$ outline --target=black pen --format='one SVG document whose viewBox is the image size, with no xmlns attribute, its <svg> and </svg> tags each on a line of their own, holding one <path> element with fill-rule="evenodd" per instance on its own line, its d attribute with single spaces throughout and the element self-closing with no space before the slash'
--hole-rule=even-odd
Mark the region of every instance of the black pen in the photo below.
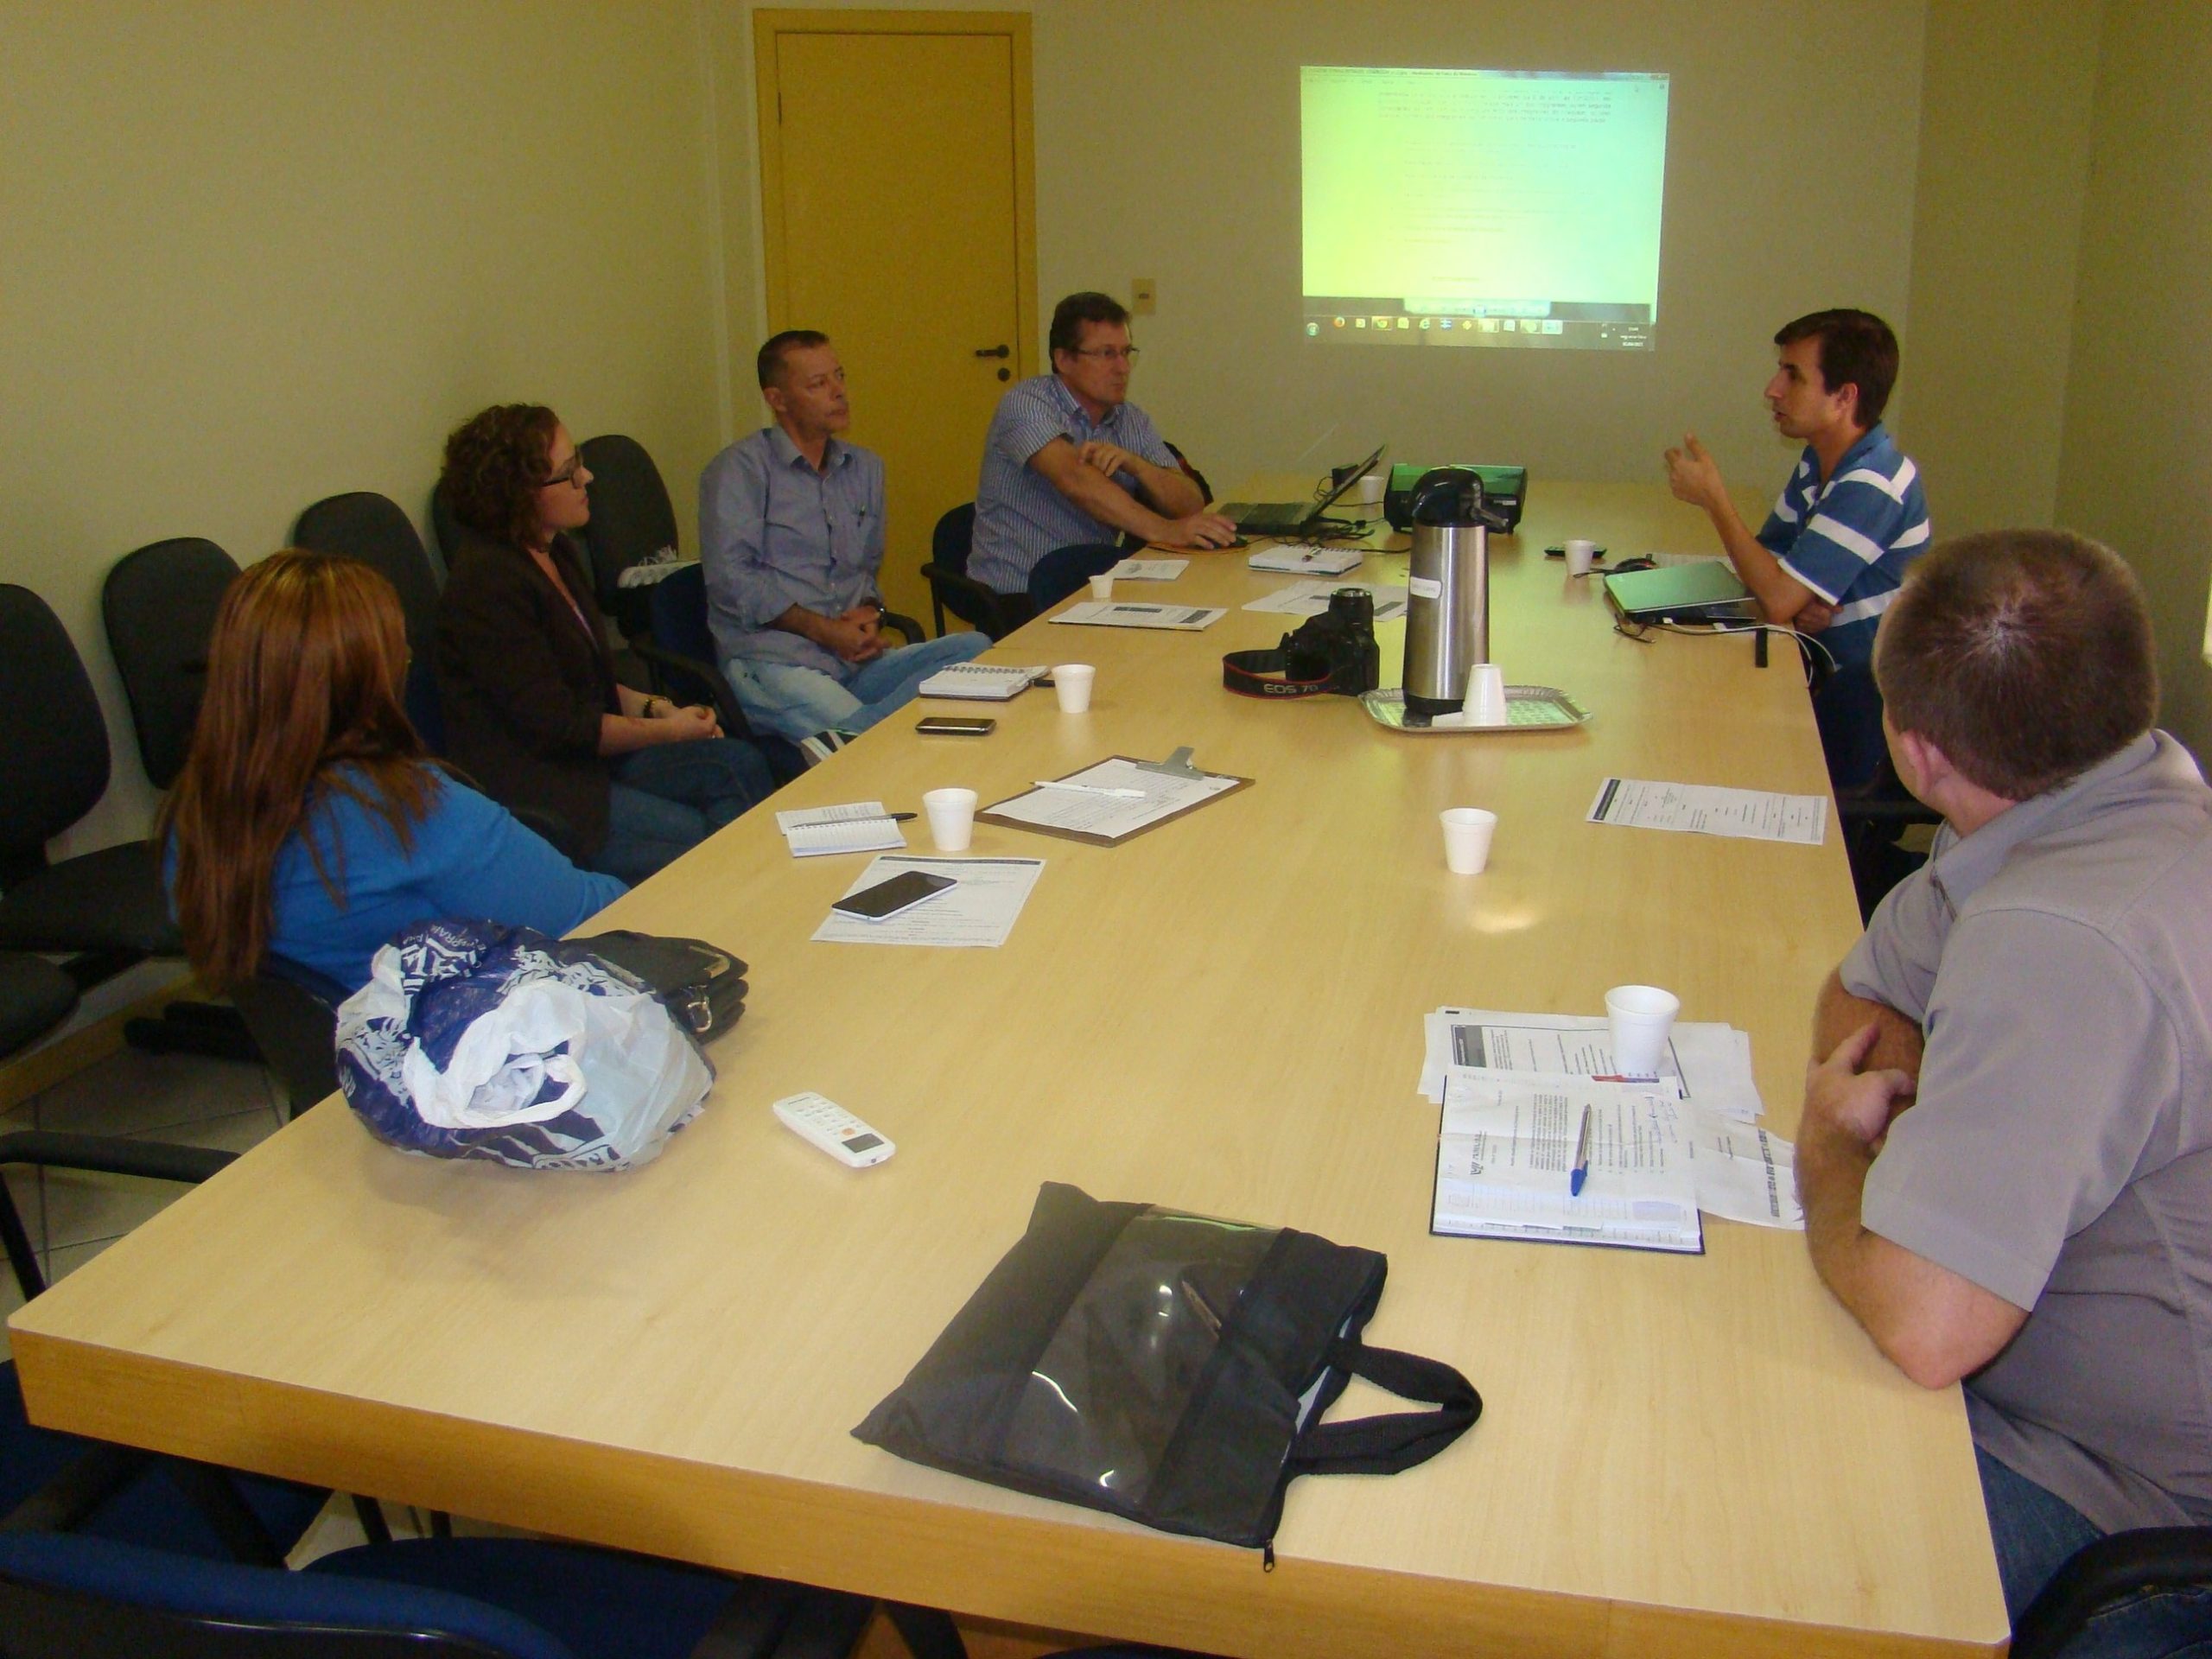
<svg viewBox="0 0 2212 1659">
<path fill-rule="evenodd" d="M 918 815 L 911 811 L 890 812 L 885 816 L 895 822 L 910 822 L 915 820 Z"/>
</svg>

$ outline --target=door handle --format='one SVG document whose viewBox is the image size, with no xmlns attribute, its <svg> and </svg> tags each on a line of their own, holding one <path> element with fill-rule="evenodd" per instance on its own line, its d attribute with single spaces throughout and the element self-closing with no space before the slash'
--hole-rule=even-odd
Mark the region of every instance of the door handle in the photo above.
<svg viewBox="0 0 2212 1659">
<path fill-rule="evenodd" d="M 973 354 L 979 359 L 1005 359 L 1010 356 L 1010 346 L 1004 343 L 994 348 L 978 349 Z"/>
</svg>

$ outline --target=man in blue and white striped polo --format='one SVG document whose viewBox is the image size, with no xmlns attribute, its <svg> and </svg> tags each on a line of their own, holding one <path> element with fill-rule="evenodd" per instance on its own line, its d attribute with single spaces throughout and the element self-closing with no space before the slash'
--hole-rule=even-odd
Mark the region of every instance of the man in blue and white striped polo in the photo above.
<svg viewBox="0 0 2212 1659">
<path fill-rule="evenodd" d="M 1778 431 L 1806 444 L 1797 466 L 1756 537 L 1738 514 L 1716 463 L 1694 434 L 1665 455 L 1673 494 L 1707 512 L 1738 574 L 1770 620 L 1815 636 L 1834 659 L 1834 670 L 1814 696 L 1815 711 L 1832 782 L 1840 790 L 1867 782 L 1885 753 L 1879 694 L 1870 667 L 1878 619 L 1895 600 L 1907 567 L 1929 545 L 1930 524 L 1917 470 L 1879 422 L 1899 368 L 1895 334 L 1879 317 L 1859 309 L 1831 309 L 1801 316 L 1776 334 L 1779 363 L 1764 394 Z"/>
<path fill-rule="evenodd" d="M 1014 613 L 1027 615 L 1028 574 L 1046 554 L 1063 546 L 1114 543 L 1125 531 L 1151 543 L 1185 547 L 1224 547 L 1236 540 L 1230 520 L 1205 512 L 1205 495 L 1179 464 L 1143 410 L 1126 399 L 1137 349 L 1130 341 L 1127 310 L 1104 293 L 1085 292 L 1069 296 L 1056 307 L 1048 337 L 1054 372 L 1030 378 L 1012 387 L 1001 400 L 988 429 L 979 480 L 975 536 L 967 575 L 1012 600 Z"/>
</svg>

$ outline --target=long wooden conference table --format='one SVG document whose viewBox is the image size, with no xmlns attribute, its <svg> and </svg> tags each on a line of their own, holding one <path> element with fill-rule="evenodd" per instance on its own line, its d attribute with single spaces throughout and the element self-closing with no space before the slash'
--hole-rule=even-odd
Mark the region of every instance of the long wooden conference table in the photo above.
<svg viewBox="0 0 2212 1659">
<path fill-rule="evenodd" d="M 1701 1257 L 1437 1237 L 1428 1232 L 1437 1112 L 1417 1092 L 1422 1014 L 1442 1005 L 1597 1014 L 1608 985 L 1643 980 L 1677 990 L 1685 1017 L 1746 1028 L 1771 1125 L 1794 1129 L 1813 995 L 1858 928 L 1837 834 L 1819 849 L 1587 825 L 1583 818 L 1607 774 L 1816 793 L 1827 785 L 1793 651 L 1759 669 L 1746 639 L 1618 636 L 1595 582 L 1570 580 L 1543 544 L 1588 534 L 1624 555 L 1707 547 L 1704 521 L 1650 486 L 1537 482 L 1519 537 L 1493 542 L 1492 649 L 1510 680 L 1567 690 L 1594 718 L 1561 734 L 1413 736 L 1382 730 L 1349 698 L 1263 704 L 1221 690 L 1221 653 L 1275 642 L 1287 620 L 1237 608 L 1284 582 L 1217 553 L 1142 595 L 1231 607 L 1198 634 L 1030 625 L 989 660 L 1096 664 L 1093 710 L 1065 716 L 1042 690 L 998 708 L 988 739 L 920 738 L 899 715 L 776 797 L 777 808 L 872 798 L 912 810 L 930 786 L 972 785 L 988 803 L 1113 753 L 1156 760 L 1178 746 L 1255 785 L 1114 849 L 979 824 L 973 854 L 1041 855 L 1047 864 L 1009 941 L 997 950 L 842 946 L 808 939 L 866 855 L 793 861 L 762 809 L 609 909 L 603 924 L 712 938 L 752 963 L 749 1013 L 711 1052 L 720 1076 L 707 1109 L 650 1167 L 624 1176 L 546 1175 L 404 1157 L 372 1142 L 340 1103 L 321 1104 L 14 1316 L 12 1341 L 31 1415 L 47 1425 L 569 1536 L 1043 1626 L 1270 1659 L 1369 1655 L 1959 1654 L 1996 1650 L 2006 1630 L 1959 1390 L 1923 1392 L 1887 1364 L 1815 1280 L 1801 1236 L 1709 1220 Z M 1433 1462 L 1394 1478 L 1305 1479 L 1293 1486 L 1270 1573 L 1255 1552 L 1168 1535 L 910 1465 L 850 1438 L 1016 1237 L 1041 1182 L 1296 1228 L 1386 1252 L 1391 1270 L 1370 1340 L 1448 1359 L 1482 1390 L 1482 1421 Z M 897 1141 L 888 1164 L 849 1172 L 779 1126 L 769 1103 L 803 1089 L 830 1095 Z M 1460 804 L 1502 815 L 1486 874 L 1447 874 L 1435 813 Z M 1402 629 L 1383 627 L 1385 682 L 1395 682 Z M 1363 576 L 1403 579 L 1403 558 L 1370 558 Z M 1383 1403 L 1356 1385 L 1338 1415 Z"/>
</svg>

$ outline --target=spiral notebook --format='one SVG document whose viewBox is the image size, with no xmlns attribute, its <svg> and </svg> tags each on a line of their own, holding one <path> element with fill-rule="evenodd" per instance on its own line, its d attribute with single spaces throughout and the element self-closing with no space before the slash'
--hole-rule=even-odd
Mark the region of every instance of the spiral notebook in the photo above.
<svg viewBox="0 0 2212 1659">
<path fill-rule="evenodd" d="M 941 698 L 1004 702 L 1024 691 L 1049 671 L 1044 665 L 1026 667 L 970 663 L 953 664 L 928 676 L 917 688 L 918 696 Z"/>
</svg>

